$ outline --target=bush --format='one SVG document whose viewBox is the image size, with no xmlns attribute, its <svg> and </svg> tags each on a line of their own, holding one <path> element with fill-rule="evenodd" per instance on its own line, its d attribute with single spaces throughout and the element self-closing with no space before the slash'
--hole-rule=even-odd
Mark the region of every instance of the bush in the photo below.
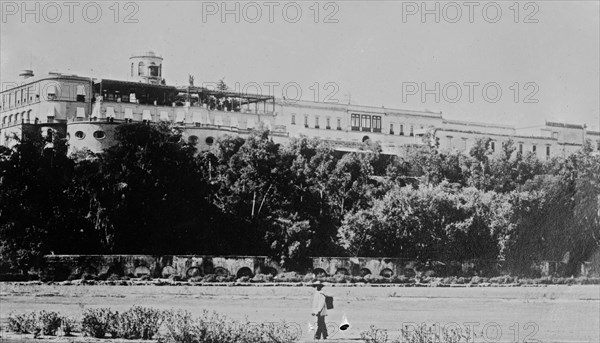
<svg viewBox="0 0 600 343">
<path fill-rule="evenodd" d="M 371 274 L 369 274 L 365 276 L 364 277 L 365 282 L 370 283 L 386 283 L 390 281 L 390 280 L 382 276 L 375 275 Z"/>
<path fill-rule="evenodd" d="M 71 336 L 73 331 L 75 331 L 77 326 L 77 322 L 74 318 L 70 317 L 63 317 L 62 320 L 62 329 L 65 336 Z"/>
<path fill-rule="evenodd" d="M 367 343 L 386 343 L 388 340 L 388 335 L 387 330 L 383 329 L 376 328 L 374 325 L 371 325 L 369 329 L 360 333 L 360 335 L 361 339 Z"/>
<path fill-rule="evenodd" d="M 121 280 L 121 277 L 117 274 L 114 273 L 107 277 L 109 278 L 105 279 L 108 281 L 117 281 Z"/>
<path fill-rule="evenodd" d="M 316 279 L 316 275 L 313 273 L 309 273 L 305 275 L 304 276 L 302 279 L 303 282 L 310 282 Z"/>
<path fill-rule="evenodd" d="M 278 274 L 274 279 L 275 281 L 284 282 L 300 282 L 304 279 L 298 273 L 294 272 L 286 272 L 284 273 Z"/>
<path fill-rule="evenodd" d="M 156 309 L 135 306 L 120 314 L 116 313 L 114 325 L 115 325 L 115 332 L 112 338 L 139 339 L 149 340 L 154 337 L 163 321 L 164 317 L 164 312 Z"/>
<path fill-rule="evenodd" d="M 61 316 L 56 312 L 51 311 L 47 312 L 45 311 L 41 311 L 37 318 L 40 324 L 41 330 L 43 335 L 55 336 L 58 330 L 61 326 L 62 320 Z"/>
<path fill-rule="evenodd" d="M 243 276 L 239 278 L 238 277 L 237 282 L 245 283 L 250 281 L 250 277 L 248 276 Z"/>
<path fill-rule="evenodd" d="M 181 311 L 172 311 L 165 313 L 164 321 L 164 325 L 166 332 L 158 341 L 163 341 L 177 343 L 192 343 L 197 342 L 195 333 L 193 331 L 195 324 L 190 312 L 179 310 Z"/>
<path fill-rule="evenodd" d="M 200 276 L 196 276 L 189 278 L 189 280 L 187 281 L 194 283 L 198 283 L 203 282 L 204 278 Z"/>
<path fill-rule="evenodd" d="M 86 336 L 90 336 L 96 338 L 104 338 L 107 332 L 116 337 L 116 318 L 119 314 L 113 312 L 107 308 L 100 308 L 96 309 L 86 309 L 83 314 L 83 318 L 81 323 L 83 332 Z"/>
<path fill-rule="evenodd" d="M 257 283 L 272 282 L 273 280 L 273 276 L 270 274 L 256 274 L 251 280 L 252 282 Z"/>
<path fill-rule="evenodd" d="M 233 275 L 219 275 L 216 277 L 216 281 L 219 282 L 231 282 L 235 281 L 235 276 Z"/>
<path fill-rule="evenodd" d="M 24 334 L 39 333 L 40 329 L 36 324 L 37 322 L 36 315 L 33 311 L 29 313 L 17 314 L 10 313 L 8 317 L 8 326 L 9 330 L 20 334 Z"/>
</svg>

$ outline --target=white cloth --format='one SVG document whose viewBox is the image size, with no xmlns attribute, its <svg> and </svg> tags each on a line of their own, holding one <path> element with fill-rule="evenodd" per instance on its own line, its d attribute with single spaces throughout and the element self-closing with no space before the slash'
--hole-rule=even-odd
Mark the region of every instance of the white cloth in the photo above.
<svg viewBox="0 0 600 343">
<path fill-rule="evenodd" d="M 315 292 L 313 296 L 312 311 L 312 313 L 316 315 L 325 316 L 327 315 L 327 311 L 325 299 L 325 294 L 321 291 L 323 290 L 317 291 L 315 288 Z"/>
</svg>

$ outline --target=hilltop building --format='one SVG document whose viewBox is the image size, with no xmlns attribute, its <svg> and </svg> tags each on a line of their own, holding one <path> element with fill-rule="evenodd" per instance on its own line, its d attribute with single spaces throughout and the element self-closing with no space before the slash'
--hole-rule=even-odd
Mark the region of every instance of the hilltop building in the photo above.
<svg viewBox="0 0 600 343">
<path fill-rule="evenodd" d="M 379 142 L 385 154 L 404 155 L 408 149 L 425 144 L 421 137 L 430 131 L 437 140 L 441 151 L 469 151 L 478 138 L 492 138 L 490 148 L 497 153 L 501 152 L 502 143 L 511 139 L 519 152 L 532 152 L 541 159 L 570 154 L 580 149 L 586 140 L 590 140 L 595 150 L 600 150 L 600 132 L 587 130 L 585 125 L 578 125 L 548 122 L 536 128 L 524 130 L 510 126 L 443 119 L 441 113 L 330 103 L 321 103 L 305 101 L 289 101 L 271 96 L 216 90 L 190 85 L 178 86 L 166 85 L 163 76 L 163 58 L 152 52 L 131 56 L 129 80 L 94 79 L 80 76 L 55 73 L 36 78 L 31 70 L 23 71 L 21 84 L 1 92 L 0 123 L 0 145 L 11 146 L 21 139 L 40 133 L 47 138 L 56 134 L 68 138 L 70 152 L 87 149 L 93 152 L 100 152 L 114 143 L 114 130 L 117 125 L 127 122 L 170 122 L 182 129 L 185 138 L 197 145 L 199 149 L 207 149 L 219 137 L 225 135 L 246 135 L 260 126 L 270 129 L 274 141 L 281 142 L 301 135 L 328 140 L 337 150 L 354 151 L 366 140 Z"/>
</svg>

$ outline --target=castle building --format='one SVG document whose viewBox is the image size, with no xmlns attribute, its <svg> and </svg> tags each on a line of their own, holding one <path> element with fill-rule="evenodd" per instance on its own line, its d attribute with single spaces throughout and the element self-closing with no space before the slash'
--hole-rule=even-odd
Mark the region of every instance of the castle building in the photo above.
<svg viewBox="0 0 600 343">
<path fill-rule="evenodd" d="M 444 152 L 459 151 L 467 153 L 478 138 L 491 138 L 490 149 L 497 154 L 501 153 L 503 141 L 513 140 L 516 150 L 523 153 L 531 152 L 541 159 L 571 154 L 581 148 L 586 140 L 590 140 L 595 150 L 600 150 L 600 132 L 589 130 L 583 125 L 548 122 L 535 128 L 520 129 L 510 126 L 444 119 L 440 113 L 334 103 L 322 103 L 306 101 L 291 101 L 266 95 L 251 94 L 194 86 L 192 82 L 184 86 L 166 85 L 163 76 L 163 58 L 151 51 L 130 57 L 129 80 L 94 79 L 80 76 L 51 73 L 47 76 L 35 78 L 32 71 L 23 71 L 21 83 L 1 92 L 0 125 L 0 144 L 10 147 L 20 140 L 41 133 L 45 138 L 55 134 L 68 138 L 70 153 L 87 150 L 98 153 L 115 144 L 114 133 L 116 125 L 128 122 L 154 123 L 164 121 L 182 129 L 185 139 L 196 144 L 200 150 L 208 148 L 219 137 L 226 135 L 246 135 L 260 126 L 269 130 L 274 141 L 283 143 L 291 137 L 308 136 L 328 141 L 339 151 L 355 151 L 367 140 L 378 142 L 385 154 L 403 155 L 412 148 L 425 144 L 424 136 L 433 137 L 439 144 L 438 149 Z"/>
</svg>

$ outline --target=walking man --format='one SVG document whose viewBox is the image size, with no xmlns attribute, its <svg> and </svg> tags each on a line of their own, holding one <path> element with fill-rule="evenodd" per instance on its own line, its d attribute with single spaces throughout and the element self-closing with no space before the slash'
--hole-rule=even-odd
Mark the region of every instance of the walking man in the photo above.
<svg viewBox="0 0 600 343">
<path fill-rule="evenodd" d="M 313 296 L 312 311 L 312 315 L 317 317 L 317 329 L 315 333 L 315 339 L 321 339 L 319 338 L 327 339 L 328 335 L 325 320 L 325 316 L 327 316 L 327 310 L 325 298 L 325 295 L 322 291 L 324 285 L 319 281 L 315 281 L 311 286 L 315 288 L 315 292 Z"/>
</svg>

